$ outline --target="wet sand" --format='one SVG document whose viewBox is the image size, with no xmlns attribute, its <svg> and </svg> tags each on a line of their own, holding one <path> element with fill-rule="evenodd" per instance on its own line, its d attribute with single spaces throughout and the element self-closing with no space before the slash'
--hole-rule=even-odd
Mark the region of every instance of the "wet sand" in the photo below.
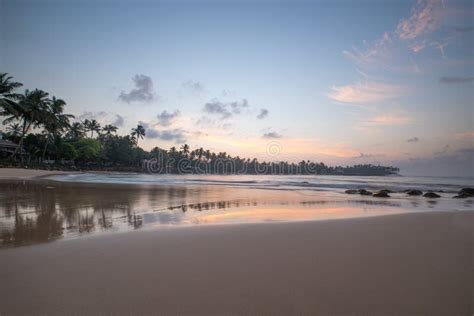
<svg viewBox="0 0 474 316">
<path fill-rule="evenodd" d="M 74 172 L 56 171 L 43 170 L 35 169 L 13 168 L 0 168 L 0 179 L 32 179 L 38 177 L 42 177 L 56 175 L 73 173 Z"/>
<path fill-rule="evenodd" d="M 229 315 L 302 315 L 473 315 L 473 243 L 474 211 L 462 212 L 440 212 L 393 215 L 367 218 L 291 223 L 280 223 L 169 228 L 139 231 L 0 250 L 0 314 L 48 314 L 63 315 L 96 314 Z"/>
</svg>

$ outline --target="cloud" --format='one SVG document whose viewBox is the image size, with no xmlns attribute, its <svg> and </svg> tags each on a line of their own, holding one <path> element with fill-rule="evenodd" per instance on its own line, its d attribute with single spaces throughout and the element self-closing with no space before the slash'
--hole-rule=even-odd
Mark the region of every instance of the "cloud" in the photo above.
<svg viewBox="0 0 474 316">
<path fill-rule="evenodd" d="M 412 137 L 414 138 L 410 138 L 405 141 L 409 143 L 414 143 L 419 141 L 419 138 L 417 137 Z"/>
<path fill-rule="evenodd" d="M 474 81 L 474 77 L 441 77 L 439 80 L 440 83 L 447 84 L 462 84 L 472 82 Z"/>
<path fill-rule="evenodd" d="M 422 35 L 432 32 L 438 28 L 442 20 L 441 7 L 441 2 L 436 0 L 418 0 L 411 11 L 411 15 L 407 18 L 401 19 L 396 28 L 396 32 L 401 40 L 412 40 Z"/>
<path fill-rule="evenodd" d="M 406 94 L 405 88 L 397 85 L 383 83 L 372 81 L 366 81 L 364 82 L 360 82 L 343 86 L 334 86 L 328 96 L 332 100 L 343 103 L 358 104 L 364 104 L 380 102 L 386 100 L 396 98 Z"/>
<path fill-rule="evenodd" d="M 205 91 L 204 86 L 203 84 L 197 81 L 189 80 L 187 81 L 182 83 L 179 92 L 182 94 L 186 94 L 195 95 L 200 94 Z"/>
<path fill-rule="evenodd" d="M 447 148 L 444 152 L 429 158 L 415 158 L 394 162 L 395 165 L 401 168 L 402 174 L 407 175 L 447 176 L 460 176 L 464 177 L 469 176 L 474 176 L 474 148 L 470 147 L 457 150 L 447 154 Z"/>
<path fill-rule="evenodd" d="M 176 110 L 175 111 L 171 113 L 165 110 L 158 114 L 157 116 L 158 122 L 163 126 L 168 126 L 172 124 L 175 120 L 175 119 L 181 115 L 180 111 Z"/>
<path fill-rule="evenodd" d="M 218 115 L 222 119 L 226 119 L 231 117 L 231 116 L 240 114 L 244 109 L 249 107 L 248 101 L 245 99 L 240 100 L 242 101 L 226 102 L 226 103 L 216 100 L 206 103 L 204 107 L 204 112 L 210 114 Z"/>
<path fill-rule="evenodd" d="M 404 125 L 412 122 L 414 120 L 410 117 L 405 115 L 393 114 L 383 114 L 385 115 L 380 115 L 376 116 L 371 119 L 370 119 L 368 123 L 374 125 Z"/>
<path fill-rule="evenodd" d="M 461 139 L 474 138 L 474 130 L 472 131 L 470 131 L 458 133 L 455 134 L 455 138 L 457 139 Z"/>
<path fill-rule="evenodd" d="M 136 74 L 132 79 L 134 82 L 135 88 L 128 92 L 129 93 L 122 91 L 118 98 L 127 103 L 136 101 L 139 102 L 148 102 L 152 101 L 155 97 L 153 86 L 153 82 L 151 77 L 141 74 Z"/>
<path fill-rule="evenodd" d="M 437 152 L 432 153 L 435 155 L 442 155 L 446 154 L 449 150 L 450 148 L 450 144 L 449 146 L 448 144 L 444 146 L 443 149 Z"/>
<path fill-rule="evenodd" d="M 263 138 L 267 138 L 272 139 L 282 138 L 283 137 L 282 135 L 275 132 L 268 132 L 263 134 Z"/>
<path fill-rule="evenodd" d="M 95 112 L 89 111 L 85 111 L 80 115 L 75 117 L 77 121 L 82 121 L 87 119 L 90 120 L 94 119 L 98 121 L 101 125 L 111 124 L 118 127 L 122 127 L 124 124 L 124 118 L 120 115 L 114 113 L 102 111 Z"/>
<path fill-rule="evenodd" d="M 186 142 L 186 132 L 181 129 L 158 130 L 154 129 L 147 129 L 146 133 L 147 137 L 147 138 L 156 139 L 160 139 L 164 141 L 173 141 L 176 143 L 182 143 Z"/>
<path fill-rule="evenodd" d="M 466 33 L 474 31 L 474 27 L 468 26 L 470 27 L 454 27 L 452 28 L 454 32 L 459 33 Z"/>
<path fill-rule="evenodd" d="M 416 42 L 410 45 L 409 44 L 410 51 L 411 49 L 414 53 L 418 53 L 420 52 L 427 46 L 427 42 L 425 41 L 419 41 L 421 42 Z"/>
<path fill-rule="evenodd" d="M 388 32 L 385 32 L 381 38 L 369 43 L 364 40 L 365 49 L 359 49 L 355 47 L 350 51 L 343 51 L 343 54 L 357 64 L 360 65 L 383 64 L 389 56 L 391 52 L 390 45 L 391 47 L 392 42 L 391 38 Z"/>
<path fill-rule="evenodd" d="M 257 116 L 258 119 L 263 119 L 269 115 L 269 111 L 266 109 L 262 109 L 264 108 L 260 109 L 260 113 Z"/>
<path fill-rule="evenodd" d="M 370 159 L 384 157 L 384 155 L 376 154 L 372 154 L 360 153 L 359 156 L 352 157 L 350 158 L 357 159 Z"/>
<path fill-rule="evenodd" d="M 121 115 L 117 114 L 115 115 L 115 119 L 111 124 L 117 127 L 122 127 L 124 124 L 124 119 Z"/>
<path fill-rule="evenodd" d="M 99 120 L 103 120 L 106 116 L 107 118 L 107 112 L 103 111 L 96 112 L 88 111 L 84 111 L 81 115 L 77 116 L 76 115 L 76 120 L 80 121 L 88 119 L 89 120 L 94 119 Z"/>
</svg>

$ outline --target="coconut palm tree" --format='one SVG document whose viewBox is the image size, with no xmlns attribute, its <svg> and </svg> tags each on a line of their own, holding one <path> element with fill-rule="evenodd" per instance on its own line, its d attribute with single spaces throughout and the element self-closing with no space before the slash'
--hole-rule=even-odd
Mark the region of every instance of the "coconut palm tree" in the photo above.
<svg viewBox="0 0 474 316">
<path fill-rule="evenodd" d="M 66 129 L 70 128 L 70 119 L 74 118 L 74 116 L 70 114 L 63 114 L 64 108 L 66 104 L 64 100 L 53 97 L 51 101 L 47 103 L 49 104 L 44 114 L 43 120 L 45 139 L 45 143 L 43 151 L 42 160 L 44 160 L 47 147 L 50 141 L 59 134 L 63 133 Z"/>
<path fill-rule="evenodd" d="M 187 157 L 190 151 L 189 145 L 188 144 L 184 144 L 181 146 L 181 150 L 185 157 Z"/>
<path fill-rule="evenodd" d="M 109 136 L 113 133 L 117 133 L 116 132 L 118 128 L 116 126 L 109 124 L 106 125 L 101 129 L 107 134 L 105 135 Z"/>
<path fill-rule="evenodd" d="M 12 113 L 8 118 L 3 121 L 4 125 L 19 119 L 22 125 L 22 134 L 21 134 L 18 146 L 15 150 L 11 157 L 13 158 L 18 152 L 22 145 L 25 137 L 32 127 L 37 127 L 43 124 L 44 117 L 48 107 L 48 93 L 38 89 L 32 91 L 26 90 L 24 94 L 18 96 L 18 102 L 14 106 L 16 113 Z"/>
<path fill-rule="evenodd" d="M 131 137 L 137 146 L 138 145 L 138 141 L 141 137 L 142 140 L 144 138 L 146 133 L 145 129 L 142 125 L 138 124 L 136 128 L 132 128 Z"/>
<path fill-rule="evenodd" d="M 91 132 L 91 138 L 93 138 L 93 134 L 95 131 L 99 135 L 101 128 L 100 124 L 94 119 L 91 120 L 87 119 L 83 122 L 83 123 L 85 130 Z"/>
<path fill-rule="evenodd" d="M 21 136 L 22 130 L 21 125 L 18 123 L 13 123 L 8 126 L 7 126 L 6 130 L 7 132 L 11 137 L 18 138 Z"/>
<path fill-rule="evenodd" d="M 14 89 L 21 87 L 22 85 L 21 83 L 12 81 L 13 78 L 6 73 L 0 73 L 0 115 L 9 116 L 16 114 L 18 114 L 16 107 L 16 101 L 20 95 L 13 93 Z"/>
<path fill-rule="evenodd" d="M 79 139 L 85 136 L 85 130 L 83 124 L 79 122 L 74 122 L 69 128 L 66 137 L 70 139 Z"/>
</svg>

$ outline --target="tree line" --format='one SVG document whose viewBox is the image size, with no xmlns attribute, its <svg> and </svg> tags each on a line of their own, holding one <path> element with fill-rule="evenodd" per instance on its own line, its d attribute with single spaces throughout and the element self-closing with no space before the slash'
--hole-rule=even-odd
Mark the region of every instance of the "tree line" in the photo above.
<svg viewBox="0 0 474 316">
<path fill-rule="evenodd" d="M 2 134 L 3 138 L 17 144 L 13 152 L 2 152 L 0 158 L 3 165 L 19 164 L 23 166 L 39 167 L 50 166 L 61 168 L 68 168 L 143 171 L 146 162 L 155 161 L 160 165 L 159 172 L 166 173 L 199 173 L 232 174 L 236 173 L 255 174 L 326 174 L 355 175 L 386 175 L 398 173 L 398 168 L 366 164 L 351 166 L 328 166 L 321 162 L 317 163 L 305 160 L 298 163 L 282 162 L 261 162 L 256 159 L 234 157 L 224 152 L 216 153 L 204 148 L 191 149 L 187 143 L 178 148 L 173 146 L 168 150 L 156 147 L 148 152 L 138 146 L 140 140 L 146 136 L 146 129 L 140 123 L 126 135 L 117 135 L 118 127 L 111 124 L 102 126 L 96 119 L 86 119 L 78 122 L 73 115 L 65 113 L 66 102 L 40 89 L 26 90 L 22 93 L 16 92 L 22 85 L 7 74 L 0 72 L 0 114 L 3 118 L 4 130 Z"/>
</svg>

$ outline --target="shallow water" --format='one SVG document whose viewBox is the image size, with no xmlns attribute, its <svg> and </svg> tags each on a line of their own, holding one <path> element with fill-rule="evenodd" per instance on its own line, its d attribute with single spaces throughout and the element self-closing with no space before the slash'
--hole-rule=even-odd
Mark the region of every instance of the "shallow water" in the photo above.
<svg viewBox="0 0 474 316">
<path fill-rule="evenodd" d="M 474 199 L 452 199 L 453 192 L 472 183 L 471 179 L 382 177 L 249 176 L 170 176 L 123 174 L 80 174 L 64 176 L 56 176 L 49 179 L 26 181 L 0 181 L 0 247 L 18 246 L 37 243 L 139 229 L 158 229 L 193 225 L 274 222 L 316 220 L 383 215 L 410 212 L 441 211 L 474 210 Z M 385 188 L 400 190 L 408 188 L 429 189 L 442 192 L 440 199 L 433 200 L 422 197 L 409 197 L 402 193 L 393 193 L 388 199 L 344 194 L 346 188 L 366 188 L 370 189 Z"/>
<path fill-rule="evenodd" d="M 455 193 L 462 187 L 474 186 L 474 178 L 464 177 L 423 177 L 389 176 L 384 177 L 376 176 L 340 176 L 308 175 L 218 175 L 165 175 L 134 173 L 79 173 L 75 174 L 61 175 L 49 177 L 51 179 L 66 182 L 103 183 L 126 184 L 145 184 L 176 185 L 205 184 L 233 186 L 252 188 L 268 188 L 288 190 L 295 189 L 336 191 L 343 189 L 358 189 L 362 188 L 374 190 L 381 189 L 399 190 L 410 189 L 418 189 L 424 191 L 439 191 Z"/>
</svg>

